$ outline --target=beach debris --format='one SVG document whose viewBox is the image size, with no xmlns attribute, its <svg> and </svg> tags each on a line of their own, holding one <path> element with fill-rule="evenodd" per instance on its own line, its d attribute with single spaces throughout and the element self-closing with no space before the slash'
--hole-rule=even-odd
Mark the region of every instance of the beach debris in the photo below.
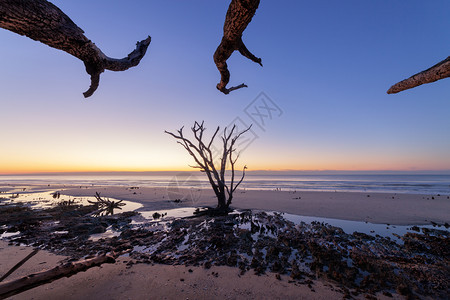
<svg viewBox="0 0 450 300">
<path fill-rule="evenodd" d="M 52 269 L 28 275 L 24 277 L 4 283 L 0 283 L 0 298 L 10 297 L 30 289 L 56 280 L 63 277 L 69 277 L 77 273 L 88 270 L 90 268 L 106 263 L 115 263 L 115 259 L 112 255 L 106 254 L 104 255 L 99 255 L 95 257 L 75 262 L 70 262 Z"/>
<path fill-rule="evenodd" d="M 0 278 L 0 283 L 10 275 L 24 264 L 28 260 L 39 252 L 39 249 L 34 249 L 33 251 L 20 261 L 15 265 L 7 272 Z"/>
<path fill-rule="evenodd" d="M 110 200 L 107 198 L 102 198 L 99 192 L 96 192 L 95 195 L 96 201 L 92 201 L 88 200 L 88 202 L 96 206 L 99 209 L 93 214 L 98 215 L 104 214 L 108 215 L 112 215 L 114 213 L 114 209 L 122 209 L 121 206 L 125 206 L 126 204 L 121 200 L 116 201 Z"/>
<path fill-rule="evenodd" d="M 214 154 L 214 141 L 220 129 L 219 125 L 208 142 L 203 140 L 206 129 L 203 120 L 201 123 L 195 122 L 191 130 L 194 136 L 194 142 L 184 136 L 183 131 L 184 126 L 177 130 L 177 134 L 166 131 L 165 132 L 178 140 L 177 142 L 193 157 L 197 165 L 191 167 L 199 169 L 207 175 L 210 184 L 218 200 L 217 210 L 224 212 L 228 212 L 233 198 L 233 194 L 242 182 L 245 176 L 245 171 L 248 166 L 243 166 L 242 175 L 239 181 L 235 182 L 235 165 L 239 157 L 239 152 L 236 156 L 236 143 L 238 139 L 251 129 L 252 125 L 245 129 L 239 132 L 235 123 L 230 130 L 225 127 L 221 136 L 222 144 L 222 149 L 218 149 L 219 156 Z M 226 171 L 231 167 L 231 175 L 227 184 Z"/>
<path fill-rule="evenodd" d="M 448 294 L 449 282 L 450 233 L 442 227 L 438 228 L 416 226 L 421 229 L 393 238 L 359 232 L 347 233 L 340 228 L 321 222 L 314 221 L 310 223 L 288 221 L 283 214 L 274 212 L 236 211 L 223 215 L 211 217 L 207 214 L 199 214 L 186 218 L 169 219 L 164 221 L 149 219 L 148 223 L 131 221 L 139 219 L 136 212 L 94 217 L 87 212 L 96 210 L 95 206 L 74 206 L 70 207 L 57 207 L 40 211 L 14 207 L 13 211 L 0 207 L 0 230 L 16 231 L 21 230 L 19 234 L 7 238 L 14 244 L 25 244 L 69 256 L 71 260 L 102 253 L 128 253 L 128 260 L 138 263 L 176 264 L 209 268 L 220 265 L 238 268 L 241 274 L 251 271 L 256 274 L 273 273 L 287 276 L 292 284 L 311 285 L 314 280 L 319 278 L 337 285 L 345 294 L 353 297 L 359 295 L 375 295 L 379 293 L 401 293 L 410 298 L 445 298 Z M 92 233 L 105 231 L 107 227 L 113 229 L 117 234 L 91 239 Z"/>
</svg>

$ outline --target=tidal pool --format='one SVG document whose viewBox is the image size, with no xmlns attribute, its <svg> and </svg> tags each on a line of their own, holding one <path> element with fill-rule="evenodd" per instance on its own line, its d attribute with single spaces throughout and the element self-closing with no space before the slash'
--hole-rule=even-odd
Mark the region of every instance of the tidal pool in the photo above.
<svg viewBox="0 0 450 300">
<path fill-rule="evenodd" d="M 96 198 L 93 196 L 74 196 L 64 195 L 62 191 L 48 191 L 44 192 L 29 192 L 7 193 L 2 193 L 0 199 L 0 205 L 26 205 L 33 209 L 48 209 L 60 205 L 93 205 L 88 201 L 96 202 Z M 142 207 L 143 205 L 139 203 L 130 201 L 122 201 L 125 205 L 113 210 L 113 213 L 118 213 L 134 211 Z M 109 200 L 117 202 L 121 200 L 119 200 L 112 198 L 108 198 Z"/>
</svg>

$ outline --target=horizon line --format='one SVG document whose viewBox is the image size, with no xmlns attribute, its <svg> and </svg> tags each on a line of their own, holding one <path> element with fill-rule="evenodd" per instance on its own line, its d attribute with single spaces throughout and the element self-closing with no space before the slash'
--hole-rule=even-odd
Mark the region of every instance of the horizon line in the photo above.
<svg viewBox="0 0 450 300">
<path fill-rule="evenodd" d="M 442 169 L 444 170 L 431 170 L 427 169 L 419 170 L 305 170 L 285 169 L 281 170 L 262 169 L 258 170 L 247 170 L 246 173 L 290 173 L 294 175 L 293 173 L 299 173 L 303 174 L 310 173 L 330 173 L 330 175 L 340 175 L 337 173 L 358 174 L 370 173 L 383 174 L 422 174 L 426 175 L 431 173 L 433 175 L 450 175 L 450 170 Z M 106 174 L 115 175 L 147 174 L 164 173 L 171 174 L 178 173 L 201 172 L 198 170 L 159 170 L 155 171 L 60 171 L 38 172 L 29 172 L 7 173 L 0 173 L 0 176 L 26 176 L 63 175 L 108 175 Z M 240 170 L 235 170 L 238 172 L 243 172 Z"/>
</svg>

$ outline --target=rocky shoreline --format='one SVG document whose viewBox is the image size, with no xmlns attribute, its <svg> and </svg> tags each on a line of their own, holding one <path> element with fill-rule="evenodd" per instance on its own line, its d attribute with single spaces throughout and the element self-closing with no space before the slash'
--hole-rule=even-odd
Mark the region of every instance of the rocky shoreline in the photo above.
<svg viewBox="0 0 450 300">
<path fill-rule="evenodd" d="M 73 204 L 65 204 L 46 209 L 34 210 L 25 205 L 0 205 L 0 233 L 13 244 L 29 245 L 67 256 L 72 260 L 113 252 L 128 256 L 130 265 L 140 263 L 198 266 L 209 267 L 222 265 L 239 268 L 241 273 L 250 272 L 261 274 L 272 272 L 278 279 L 281 273 L 289 275 L 293 284 L 306 284 L 314 291 L 313 280 L 320 278 L 339 286 L 345 298 L 350 298 L 362 294 L 373 298 L 378 292 L 388 296 L 397 293 L 408 298 L 419 298 L 428 297 L 445 299 L 450 292 L 448 280 L 450 276 L 450 239 L 448 230 L 415 227 L 418 232 L 410 232 L 395 239 L 355 232 L 351 234 L 346 233 L 340 228 L 317 222 L 297 224 L 287 220 L 279 213 L 254 212 L 250 210 L 234 212 L 226 216 L 194 216 L 158 222 L 161 215 L 154 215 L 152 222 L 145 222 L 137 212 L 130 212 L 108 216 L 94 215 L 96 207 Z M 97 239 L 91 237 L 101 234 Z"/>
</svg>

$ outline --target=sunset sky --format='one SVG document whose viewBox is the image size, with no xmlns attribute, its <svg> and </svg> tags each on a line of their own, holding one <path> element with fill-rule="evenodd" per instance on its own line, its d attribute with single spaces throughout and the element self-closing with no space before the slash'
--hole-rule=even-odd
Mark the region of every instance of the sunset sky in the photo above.
<svg viewBox="0 0 450 300">
<path fill-rule="evenodd" d="M 193 160 L 164 130 L 174 131 L 184 125 L 188 129 L 196 121 L 204 121 L 210 133 L 218 126 L 226 126 L 235 121 L 253 125 L 252 141 L 242 153 L 240 162 L 255 170 L 450 170 L 450 78 L 393 95 L 387 95 L 386 90 L 393 84 L 433 65 L 450 55 L 450 0 L 425 1 L 413 0 L 274 1 L 262 0 L 259 9 L 244 34 L 243 39 L 249 49 L 263 61 L 263 68 L 235 52 L 228 62 L 231 74 L 230 86 L 245 83 L 250 87 L 224 95 L 215 89 L 220 77 L 211 57 L 222 37 L 222 27 L 229 1 L 51 1 L 64 11 L 107 56 L 118 58 L 126 56 L 134 47 L 136 42 L 150 35 L 153 41 L 139 66 L 124 72 L 106 72 L 102 74 L 100 87 L 92 97 L 85 99 L 82 94 L 89 86 L 89 79 L 82 62 L 68 54 L 0 28 L 0 108 L 0 174 L 72 171 L 127 171 L 188 170 Z M 261 100 L 273 108 L 263 122 L 251 113 L 258 106 L 266 115 Z"/>
</svg>

